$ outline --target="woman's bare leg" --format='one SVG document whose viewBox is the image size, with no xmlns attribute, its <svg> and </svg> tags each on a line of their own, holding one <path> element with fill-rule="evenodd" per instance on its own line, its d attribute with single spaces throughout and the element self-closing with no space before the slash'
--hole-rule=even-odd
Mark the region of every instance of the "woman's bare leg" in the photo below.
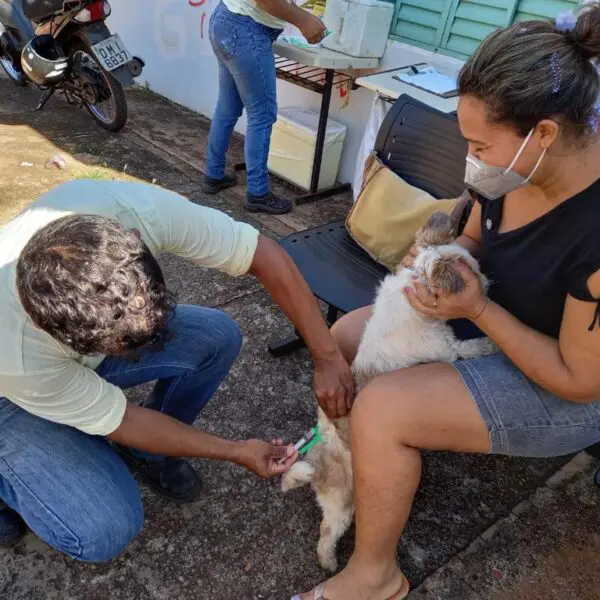
<svg viewBox="0 0 600 600">
<path fill-rule="evenodd" d="M 324 596 L 329 600 L 386 600 L 401 588 L 404 578 L 396 563 L 396 548 L 410 512 L 421 474 L 421 459 L 419 449 L 442 450 L 483 453 L 489 452 L 489 433 L 472 398 L 457 372 L 450 365 L 435 363 L 402 370 L 376 378 L 361 391 L 351 415 L 353 463 L 355 480 L 356 518 L 356 543 L 354 553 L 347 567 L 327 583 Z M 313 600 L 308 593 L 302 599 Z"/>
<path fill-rule="evenodd" d="M 372 314 L 372 307 L 368 306 L 351 312 L 343 316 L 332 326 L 331 331 L 334 338 L 337 342 L 347 362 L 351 365 L 355 358 L 366 323 Z"/>
</svg>

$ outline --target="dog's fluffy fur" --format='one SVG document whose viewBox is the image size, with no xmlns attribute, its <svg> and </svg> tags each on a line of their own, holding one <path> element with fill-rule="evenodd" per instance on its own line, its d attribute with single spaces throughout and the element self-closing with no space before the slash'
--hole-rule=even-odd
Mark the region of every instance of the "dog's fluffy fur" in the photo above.
<svg viewBox="0 0 600 600">
<path fill-rule="evenodd" d="M 358 391 L 376 375 L 422 363 L 435 362 L 453 362 L 459 359 L 475 358 L 496 351 L 494 344 L 487 338 L 464 341 L 458 340 L 447 322 L 423 317 L 411 307 L 402 290 L 412 285 L 413 273 L 429 287 L 453 294 L 461 291 L 465 284 L 454 266 L 458 258 L 463 260 L 479 278 L 484 288 L 489 287 L 486 278 L 480 273 L 477 261 L 463 248 L 455 243 L 455 224 L 446 213 L 436 212 L 416 235 L 416 244 L 419 250 L 412 269 L 399 268 L 397 272 L 386 277 L 378 291 L 371 316 L 366 325 L 352 368 Z M 323 513 L 318 548 L 318 556 L 321 567 L 333 571 L 337 569 L 336 547 L 338 541 L 352 523 L 354 512 L 349 422 L 347 417 L 332 422 L 319 408 L 318 424 L 324 442 L 310 449 L 304 459 L 296 463 L 283 477 L 282 488 L 284 492 L 310 483 L 314 490 Z"/>
</svg>

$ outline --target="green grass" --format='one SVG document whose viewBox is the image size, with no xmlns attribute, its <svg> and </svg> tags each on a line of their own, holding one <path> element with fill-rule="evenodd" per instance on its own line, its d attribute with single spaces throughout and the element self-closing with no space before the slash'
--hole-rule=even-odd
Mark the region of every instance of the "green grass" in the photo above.
<svg viewBox="0 0 600 600">
<path fill-rule="evenodd" d="M 114 172 L 105 171 L 95 168 L 90 168 L 78 173 L 74 177 L 75 179 L 108 180 L 115 180 Z"/>
</svg>

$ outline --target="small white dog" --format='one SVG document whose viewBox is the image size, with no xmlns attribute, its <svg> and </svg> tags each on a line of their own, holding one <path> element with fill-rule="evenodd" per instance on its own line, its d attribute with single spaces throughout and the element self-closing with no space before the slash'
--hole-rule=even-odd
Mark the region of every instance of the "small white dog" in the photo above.
<svg viewBox="0 0 600 600">
<path fill-rule="evenodd" d="M 422 363 L 435 362 L 448 362 L 482 356 L 497 351 L 495 346 L 487 337 L 465 341 L 458 340 L 447 322 L 425 317 L 411 307 L 403 292 L 404 287 L 412 286 L 413 273 L 429 287 L 449 293 L 458 293 L 465 285 L 455 267 L 456 259 L 462 259 L 478 276 L 485 290 L 488 286 L 487 279 L 480 273 L 477 261 L 463 248 L 455 243 L 456 225 L 451 216 L 437 211 L 416 234 L 416 245 L 419 249 L 412 269 L 400 267 L 396 273 L 388 275 L 381 284 L 376 297 L 371 318 L 367 322 L 352 368 L 358 391 L 376 375 Z M 283 477 L 282 488 L 284 492 L 310 483 L 323 513 L 317 553 L 321 567 L 333 571 L 337 569 L 336 547 L 339 540 L 351 524 L 354 511 L 349 422 L 347 417 L 331 421 L 319 408 L 318 425 L 322 442 L 309 450 L 304 459 L 296 463 Z"/>
</svg>

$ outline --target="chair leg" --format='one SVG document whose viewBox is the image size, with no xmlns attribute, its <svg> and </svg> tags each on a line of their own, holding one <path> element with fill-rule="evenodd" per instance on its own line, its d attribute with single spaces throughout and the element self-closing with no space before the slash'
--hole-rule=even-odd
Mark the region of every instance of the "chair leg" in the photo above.
<svg viewBox="0 0 600 600">
<path fill-rule="evenodd" d="M 296 329 L 293 335 L 269 344 L 268 350 L 271 355 L 275 357 L 282 357 L 307 346 Z M 341 312 L 337 307 L 330 305 L 329 304 L 327 314 L 327 321 L 329 325 L 333 325 L 340 316 Z"/>
<path fill-rule="evenodd" d="M 340 312 L 338 308 L 332 305 L 328 305 L 327 319 L 327 321 L 331 327 L 338 319 L 340 315 Z"/>
<path fill-rule="evenodd" d="M 295 329 L 294 335 L 288 337 L 269 344 L 268 350 L 271 355 L 275 357 L 282 357 L 305 347 L 306 345 L 303 339 Z"/>
<path fill-rule="evenodd" d="M 586 452 L 590 455 L 597 459 L 600 459 L 600 442 L 594 445 L 586 448 Z M 600 488 L 600 468 L 596 473 L 594 479 L 595 484 Z"/>
</svg>

